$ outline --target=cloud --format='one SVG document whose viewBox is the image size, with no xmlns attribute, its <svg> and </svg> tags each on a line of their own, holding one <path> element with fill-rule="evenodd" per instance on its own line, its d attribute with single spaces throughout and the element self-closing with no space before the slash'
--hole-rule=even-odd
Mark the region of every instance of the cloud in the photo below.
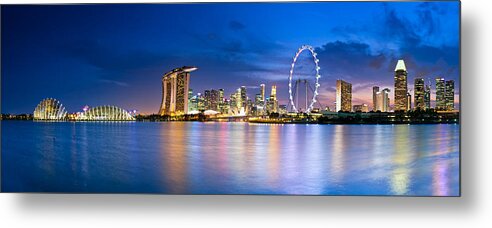
<svg viewBox="0 0 492 228">
<path fill-rule="evenodd" d="M 113 84 L 118 86 L 127 87 L 128 87 L 128 83 L 114 80 L 102 79 L 97 80 L 102 83 Z"/>
<path fill-rule="evenodd" d="M 163 66 L 172 61 L 176 61 L 180 58 L 167 52 L 156 52 L 143 49 L 119 49 L 113 48 L 108 44 L 104 44 L 96 40 L 80 40 L 78 41 L 64 44 L 59 47 L 59 50 L 66 56 L 70 57 L 97 68 L 110 80 L 120 78 L 125 76 L 124 74 L 134 71 L 151 67 Z"/>
</svg>

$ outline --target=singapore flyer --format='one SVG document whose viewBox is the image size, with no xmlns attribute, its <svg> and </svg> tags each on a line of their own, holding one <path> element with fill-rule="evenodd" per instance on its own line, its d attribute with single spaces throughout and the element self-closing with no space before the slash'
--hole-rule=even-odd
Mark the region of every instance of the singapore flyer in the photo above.
<svg viewBox="0 0 492 228">
<path fill-rule="evenodd" d="M 319 59 L 317 58 L 317 54 L 312 46 L 308 45 L 304 45 L 299 48 L 294 57 L 291 66 L 289 77 L 289 100 L 293 111 L 297 113 L 300 111 L 294 102 L 294 96 L 299 96 L 299 94 L 293 94 L 293 82 L 294 70 L 297 60 L 299 56 L 303 51 L 307 50 L 311 53 L 315 66 L 315 72 L 316 70 L 315 79 L 315 84 L 313 94 L 309 105 L 305 111 L 306 113 L 310 113 L 313 109 L 314 104 L 317 102 L 316 98 L 318 94 L 318 88 L 320 87 L 319 80 L 321 76 L 319 72 L 320 70 L 319 63 Z M 295 90 L 299 86 L 296 81 Z M 306 106 L 307 104 L 307 94 L 306 90 Z"/>
</svg>

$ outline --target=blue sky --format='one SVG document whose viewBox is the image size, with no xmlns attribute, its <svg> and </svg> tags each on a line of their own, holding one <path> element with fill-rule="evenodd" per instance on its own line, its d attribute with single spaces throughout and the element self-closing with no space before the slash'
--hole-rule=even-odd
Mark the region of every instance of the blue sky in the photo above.
<svg viewBox="0 0 492 228">
<path fill-rule="evenodd" d="M 70 5 L 2 6 L 2 113 L 30 113 L 43 98 L 50 97 L 60 99 L 70 112 L 78 111 L 85 105 L 93 106 L 109 104 L 148 113 L 157 112 L 161 101 L 161 75 L 171 69 L 185 65 L 195 65 L 200 69 L 192 73 L 190 87 L 196 92 L 202 92 L 206 89 L 223 88 L 227 96 L 240 86 L 247 86 L 249 96 L 254 97 L 260 83 L 266 83 L 269 92 L 270 85 L 277 85 L 280 103 L 287 103 L 288 75 L 293 56 L 300 46 L 306 44 L 314 46 L 320 60 L 321 72 L 320 103 L 331 106 L 335 100 L 335 80 L 340 79 L 353 83 L 353 104 L 366 103 L 371 104 L 371 86 L 376 85 L 393 89 L 393 71 L 398 59 L 405 59 L 409 74 L 409 88 L 413 89 L 414 77 L 435 78 L 439 76 L 455 80 L 456 100 L 459 104 L 459 2 L 328 2 L 323 3 L 257 3 L 211 4 Z M 304 52 L 295 68 L 296 76 L 314 81 L 312 60 Z"/>
</svg>

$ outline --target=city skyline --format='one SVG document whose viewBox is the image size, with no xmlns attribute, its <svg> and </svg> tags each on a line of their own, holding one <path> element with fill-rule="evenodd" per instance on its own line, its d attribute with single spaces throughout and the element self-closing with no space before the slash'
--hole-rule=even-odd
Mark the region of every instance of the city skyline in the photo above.
<svg viewBox="0 0 492 228">
<path fill-rule="evenodd" d="M 2 58 L 2 113 L 32 113 L 33 107 L 46 97 L 57 97 L 73 113 L 87 104 L 94 106 L 110 104 L 127 109 L 136 109 L 143 113 L 155 113 L 161 101 L 161 86 L 159 81 L 165 72 L 186 65 L 193 65 L 199 67 L 190 80 L 190 88 L 197 92 L 213 88 L 223 88 L 225 94 L 232 94 L 240 85 L 248 89 L 248 97 L 253 100 L 261 84 L 277 86 L 279 105 L 288 104 L 287 79 L 292 56 L 300 45 L 307 43 L 314 46 L 320 60 L 321 75 L 319 99 L 324 105 L 334 109 L 336 80 L 340 79 L 353 84 L 352 104 L 356 105 L 366 103 L 372 109 L 372 87 L 390 88 L 390 98 L 394 98 L 393 89 L 394 63 L 399 59 L 404 59 L 408 69 L 408 92 L 413 91 L 414 78 L 422 78 L 426 81 L 441 77 L 454 81 L 454 97 L 455 109 L 459 109 L 459 52 L 458 3 L 453 2 L 427 3 L 339 3 L 298 4 L 303 10 L 295 10 L 299 18 L 286 27 L 284 22 L 294 11 L 291 3 L 278 7 L 275 15 L 266 17 L 261 22 L 252 17 L 253 13 L 261 15 L 269 13 L 270 4 L 248 4 L 238 7 L 234 4 L 174 5 L 156 5 L 149 7 L 144 5 L 118 6 L 88 5 L 77 9 L 67 6 L 22 7 L 18 6 L 2 7 L 2 30 L 8 29 L 8 33 L 3 31 L 3 54 L 13 58 Z M 308 79 L 314 78 L 308 56 L 302 56 L 295 70 Z M 180 17 L 172 23 L 165 19 L 184 11 L 197 18 Z M 347 10 L 347 16 L 335 16 L 335 10 Z M 222 19 L 211 14 L 216 11 L 226 12 Z M 127 13 L 132 20 L 117 22 Z M 435 85 L 432 89 L 432 106 L 435 106 Z M 376 26 L 370 31 L 363 29 L 370 24 Z M 208 22 L 204 27 L 196 25 L 203 20 Z M 57 26 L 64 29 L 52 30 L 52 26 Z M 168 37 L 166 31 L 175 34 Z M 38 37 L 34 45 L 32 37 Z M 127 12 L 128 7 L 132 7 L 132 12 Z M 111 29 L 105 29 L 111 23 Z"/>
</svg>

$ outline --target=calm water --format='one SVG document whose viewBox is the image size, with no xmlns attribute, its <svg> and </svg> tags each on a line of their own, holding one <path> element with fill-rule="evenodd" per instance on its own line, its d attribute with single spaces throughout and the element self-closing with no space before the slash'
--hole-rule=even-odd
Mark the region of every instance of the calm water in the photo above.
<svg viewBox="0 0 492 228">
<path fill-rule="evenodd" d="M 18 192 L 110 192 L 192 194 L 317 194 L 340 195 L 459 195 L 459 125 L 273 125 L 238 123 L 169 122 L 159 123 L 131 122 L 123 123 L 65 122 L 55 123 L 20 121 L 2 121 L 2 190 Z"/>
</svg>

